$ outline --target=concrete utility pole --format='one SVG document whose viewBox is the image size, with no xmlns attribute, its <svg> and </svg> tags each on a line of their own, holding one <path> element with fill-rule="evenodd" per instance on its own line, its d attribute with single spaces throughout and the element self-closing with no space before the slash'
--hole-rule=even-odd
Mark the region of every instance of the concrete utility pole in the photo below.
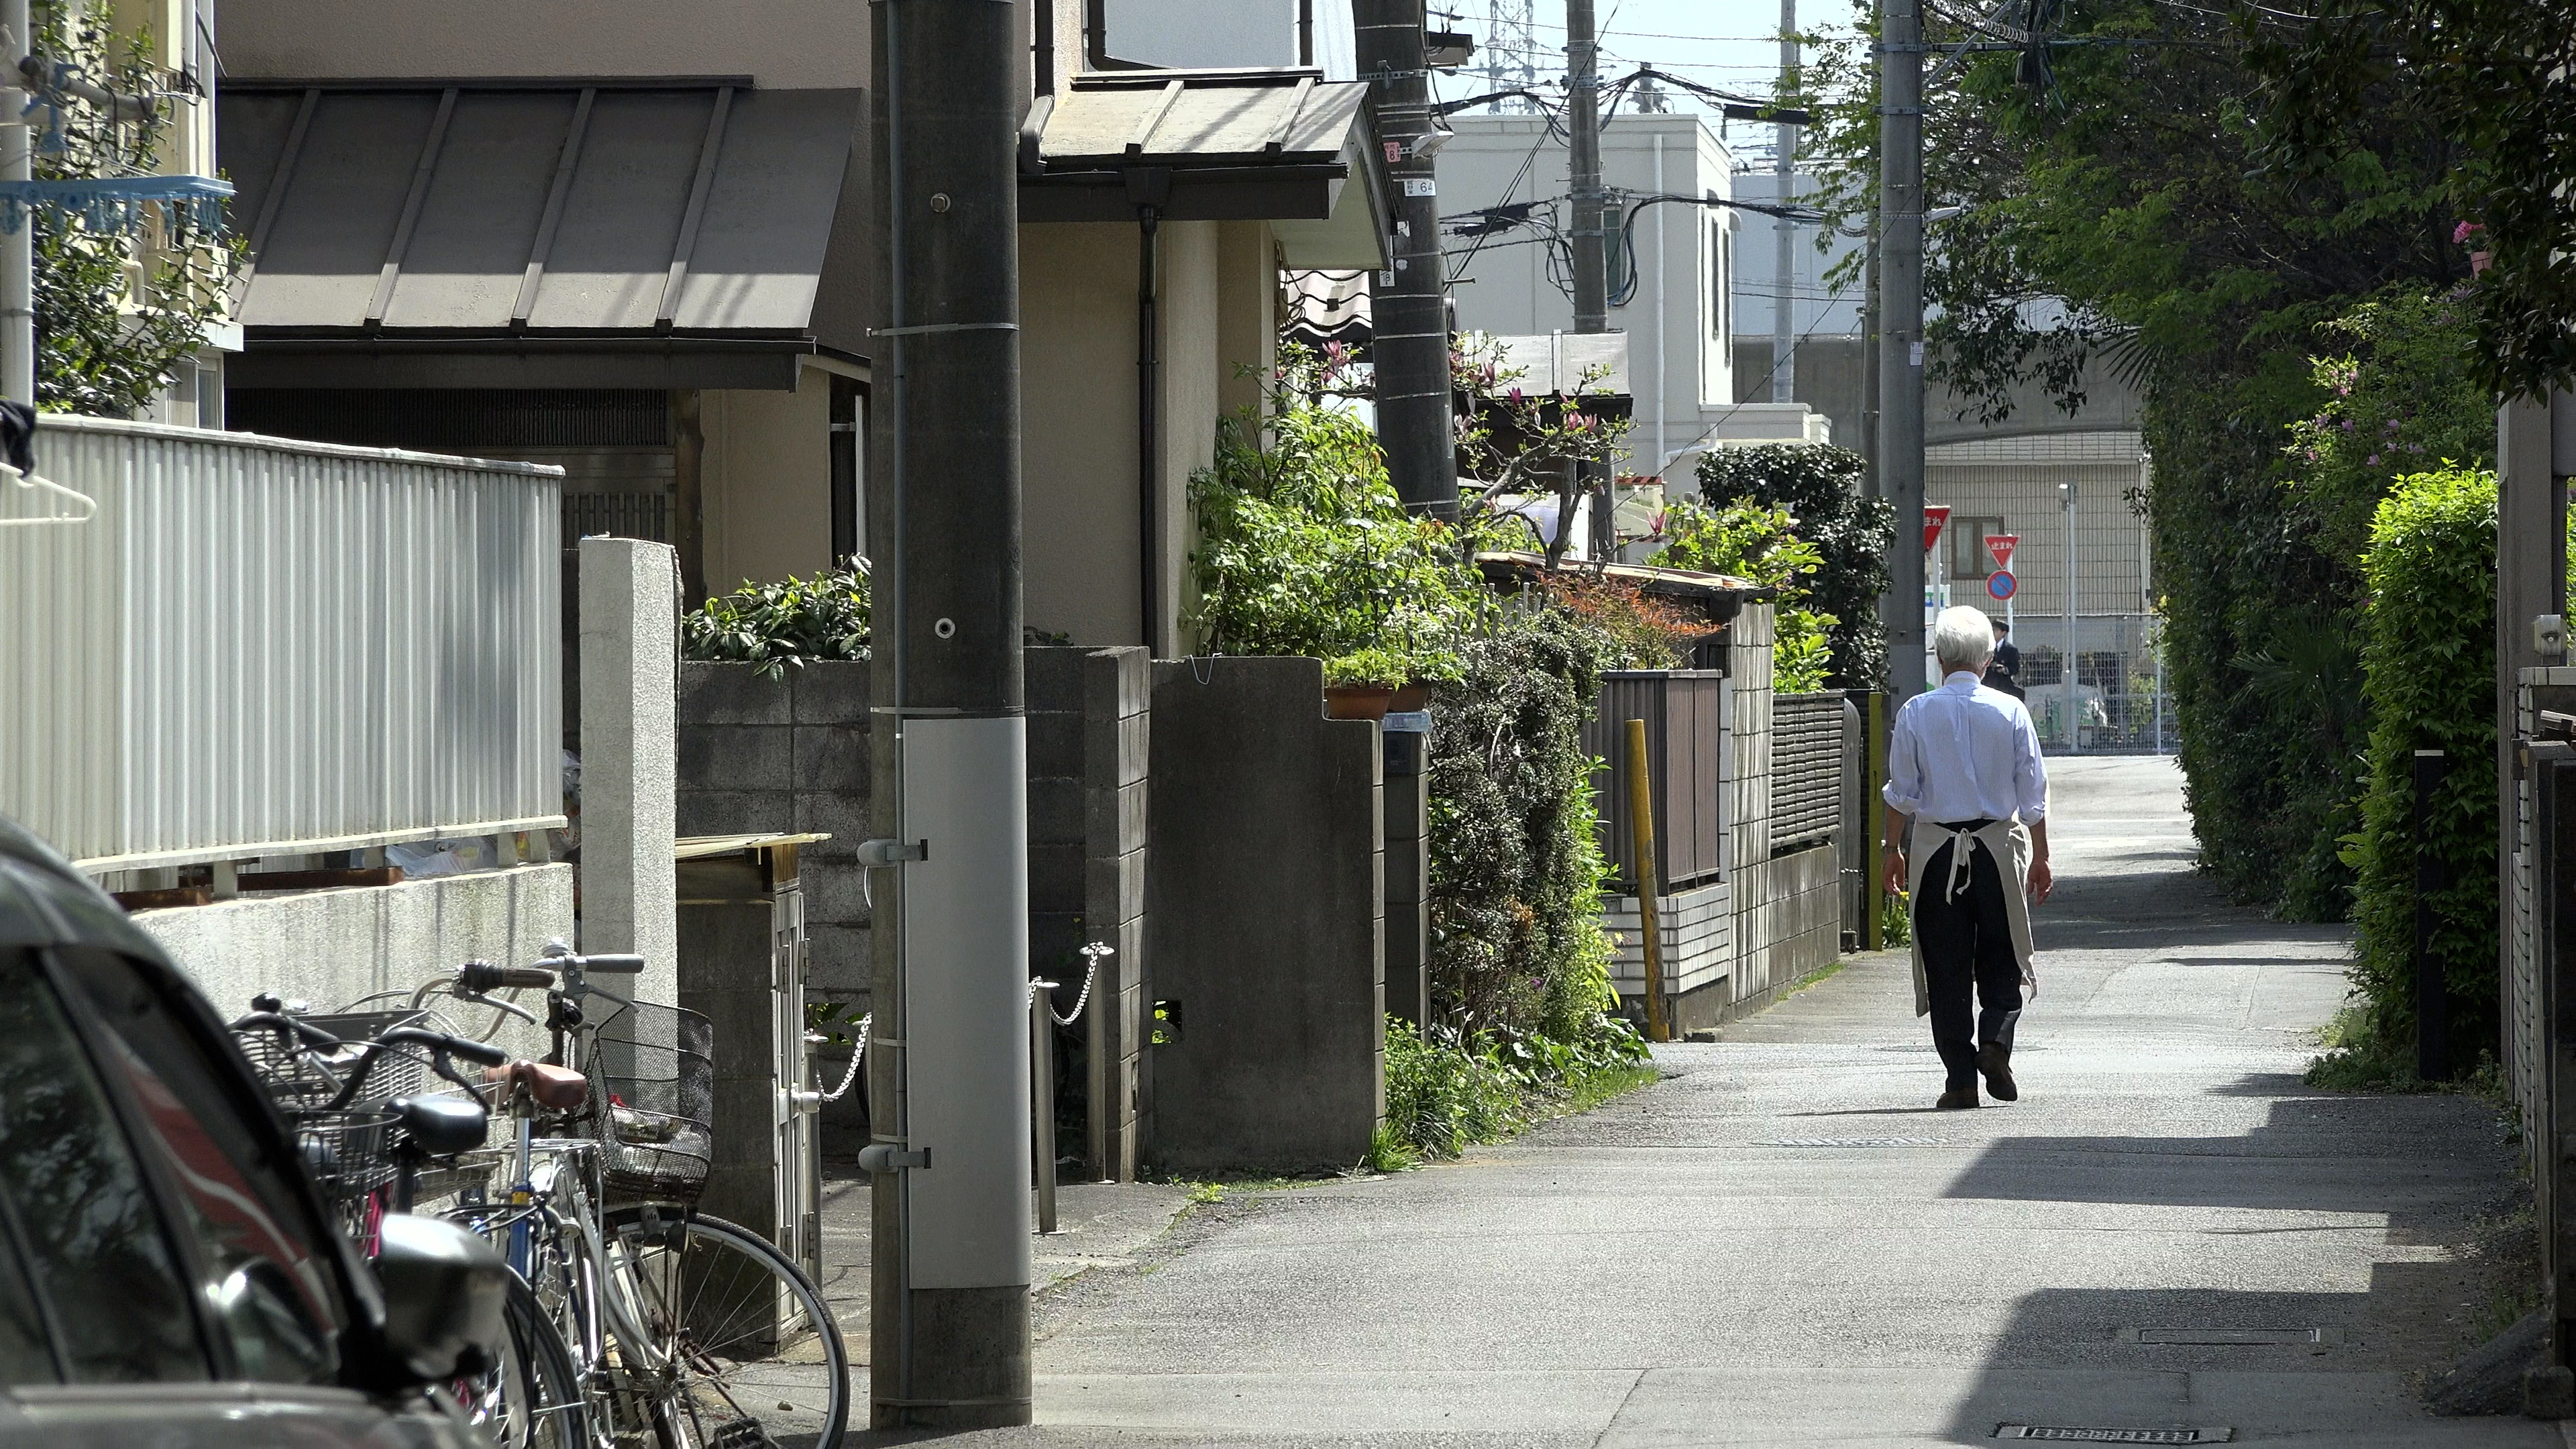
<svg viewBox="0 0 2576 1449">
<path fill-rule="evenodd" d="M 1773 361 L 1771 399 L 1776 404 L 1796 401 L 1796 365 L 1793 285 L 1796 226 L 1785 214 L 1774 218 L 1775 266 L 1773 309 Z M 1774 201 L 1784 209 L 1792 204 L 1799 127 L 1784 120 L 1775 126 Z M 1795 35 L 1797 0 L 1781 0 L 1780 73 L 1776 98 L 1784 103 L 1796 87 L 1800 53 Z"/>
<path fill-rule="evenodd" d="M 36 357 L 32 289 L 34 208 L 26 208 L 16 232 L 0 233 L 0 396 L 34 406 Z M 32 153 L 36 130 L 23 119 L 13 116 L 0 129 L 0 181 L 20 182 L 32 179 Z M 0 26 L 5 28 L 13 51 L 5 58 L 12 73 L 19 58 L 34 51 L 29 0 L 0 0 Z M 19 84 L 13 74 L 9 84 Z"/>
<path fill-rule="evenodd" d="M 872 741 L 876 838 L 860 848 L 871 871 L 876 968 L 869 1059 L 873 1139 L 860 1161 L 872 1175 L 872 1425 L 957 1430 L 1031 1422 L 1031 1142 L 1027 914 L 1026 752 L 1022 663 L 1021 486 L 1016 177 L 1017 124 L 1026 102 L 1013 7 L 951 0 L 873 0 L 876 180 L 886 219 L 878 426 L 868 517 L 877 575 Z"/>
<path fill-rule="evenodd" d="M 1896 532 L 1888 626 L 1892 694 L 1898 703 L 1925 690 L 1924 551 L 1920 547 L 1924 498 L 1924 432 L 1922 258 L 1922 57 L 1920 0 L 1885 0 L 1882 6 L 1879 249 L 1880 308 L 1878 473 L 1883 494 L 1894 506 Z"/>
<path fill-rule="evenodd" d="M 1575 331 L 1581 335 L 1607 332 L 1606 200 L 1601 178 L 1598 51 L 1593 0 L 1566 0 L 1568 76 L 1569 184 L 1573 226 L 1571 234 Z M 1575 497 L 1579 500 L 1587 490 L 1595 497 L 1590 539 L 1596 557 L 1608 559 L 1616 552 L 1616 533 L 1612 492 L 1602 463 L 1582 463 Z"/>
<path fill-rule="evenodd" d="M 1373 290 L 1371 355 L 1376 374 L 1378 430 L 1393 486 L 1409 510 L 1455 521 L 1459 512 L 1452 410 L 1450 349 L 1433 154 L 1424 139 L 1439 133 L 1430 112 L 1423 0 L 1353 0 L 1355 51 L 1359 76 L 1369 81 L 1387 157 L 1397 226 L 1391 272 L 1381 273 Z"/>
</svg>

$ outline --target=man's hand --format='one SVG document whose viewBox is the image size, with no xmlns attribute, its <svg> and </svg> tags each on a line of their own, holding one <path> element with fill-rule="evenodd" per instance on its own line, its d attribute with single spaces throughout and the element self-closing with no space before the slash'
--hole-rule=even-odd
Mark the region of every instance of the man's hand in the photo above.
<svg viewBox="0 0 2576 1449">
<path fill-rule="evenodd" d="M 1905 854 L 1900 850 L 1891 850 L 1886 853 L 1886 863 L 1883 883 L 1885 891 L 1891 895 L 1901 895 L 1905 892 L 1907 883 L 1907 864 Z"/>
<path fill-rule="evenodd" d="M 2053 874 L 2048 860 L 2044 855 L 2032 859 L 2026 878 L 2028 892 L 2032 905 L 2045 904 L 2053 888 Z"/>
</svg>

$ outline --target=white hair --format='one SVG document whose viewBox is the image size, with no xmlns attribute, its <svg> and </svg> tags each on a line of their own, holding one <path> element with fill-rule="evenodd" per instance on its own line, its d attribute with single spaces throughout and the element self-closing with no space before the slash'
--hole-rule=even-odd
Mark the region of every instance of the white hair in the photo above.
<svg viewBox="0 0 2576 1449">
<path fill-rule="evenodd" d="M 1996 638 L 1990 617 L 1981 610 L 1970 606 L 1957 606 L 1943 610 L 1938 616 L 1934 631 L 1935 652 L 1944 675 L 1964 670 L 1981 674 L 1992 656 Z"/>
</svg>

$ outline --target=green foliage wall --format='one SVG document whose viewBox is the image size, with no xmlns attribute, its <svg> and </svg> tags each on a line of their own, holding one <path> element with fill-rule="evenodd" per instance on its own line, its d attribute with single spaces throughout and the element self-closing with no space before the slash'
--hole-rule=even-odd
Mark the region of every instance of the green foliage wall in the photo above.
<svg viewBox="0 0 2576 1449">
<path fill-rule="evenodd" d="M 2368 784 L 2350 854 L 2357 871 L 2355 983 L 2369 1009 L 2371 1030 L 2385 1046 L 2413 1040 L 2416 1017 L 2413 966 L 2416 854 L 2419 842 L 2412 777 L 2415 750 L 2443 749 L 2452 765 L 2421 834 L 2447 866 L 2450 885 L 2436 897 L 2433 948 L 2450 990 L 2452 1060 L 2470 1064 L 2497 1043 L 2497 867 L 2493 644 L 2497 490 L 2494 475 L 2480 470 L 2451 469 L 2406 477 L 2375 512 L 2364 569 L 2371 592 L 2366 618 L 2366 687 L 2372 709 Z"/>
<path fill-rule="evenodd" d="M 1538 1033 L 1569 1041 L 1588 1035 L 1615 1002 L 1609 984 L 1610 945 L 1599 924 L 1600 888 L 1606 868 L 1596 842 L 1590 761 L 1579 732 L 1591 715 L 1602 669 L 1615 666 L 1610 640 L 1561 609 L 1541 608 L 1512 616 L 1466 650 L 1463 679 L 1436 692 L 1429 776 L 1431 823 L 1431 968 L 1436 1010 L 1467 1034 L 1487 1030 Z"/>
<path fill-rule="evenodd" d="M 1894 512 L 1888 501 L 1862 494 L 1867 461 L 1851 450 L 1820 444 L 1776 444 L 1742 448 L 1716 448 L 1702 455 L 1696 469 L 1703 497 L 1718 505 L 1741 498 L 1789 512 L 1798 536 L 1816 549 L 1820 567 L 1803 585 L 1807 607 L 1831 618 L 1824 635 L 1831 656 L 1823 680 L 1831 688 L 1885 687 L 1887 675 L 1885 630 L 1878 614 L 1879 601 L 1889 584 L 1886 562 L 1894 541 Z"/>
</svg>

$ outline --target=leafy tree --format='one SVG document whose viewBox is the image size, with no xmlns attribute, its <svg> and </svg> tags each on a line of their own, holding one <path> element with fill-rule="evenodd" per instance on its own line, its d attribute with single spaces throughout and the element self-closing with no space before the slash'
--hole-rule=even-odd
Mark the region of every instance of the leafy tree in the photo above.
<svg viewBox="0 0 2576 1449">
<path fill-rule="evenodd" d="M 2262 7 L 2245 12 L 2246 62 L 2261 83 L 2251 102 L 2262 158 L 2295 183 L 2313 185 L 2375 152 L 2373 137 L 2396 124 L 2443 138 L 2454 160 L 2438 180 L 2438 197 L 2458 221 L 2449 232 L 2454 243 L 2485 257 L 2468 293 L 2476 334 L 2469 379 L 2489 394 L 2532 395 L 2576 381 L 2576 220 L 2576 0 L 2316 0 L 2301 17 Z"/>
<path fill-rule="evenodd" d="M 1890 585 L 1887 564 L 1895 539 L 1894 509 L 1885 499 L 1866 496 L 1861 490 L 1867 460 L 1851 450 L 1820 444 L 1774 444 L 1751 447 L 1713 449 L 1702 455 L 1695 469 L 1703 497 L 1711 502 L 1745 499 L 1789 513 L 1798 536 L 1815 548 L 1819 565 L 1800 587 L 1805 599 L 1826 622 L 1825 645 L 1831 651 L 1824 682 L 1834 688 L 1886 688 L 1886 631 L 1878 613 L 1879 601 Z"/>
<path fill-rule="evenodd" d="M 1670 504 L 1664 526 L 1667 543 L 1649 560 L 1652 564 L 1728 575 L 1771 587 L 1776 593 L 1772 687 L 1785 694 L 1823 689 L 1830 661 L 1828 630 L 1839 622 L 1834 616 L 1802 607 L 1811 597 L 1805 583 L 1822 568 L 1822 554 L 1795 531 L 1796 520 L 1786 511 L 1742 499 L 1714 508 L 1679 498 Z"/>
<path fill-rule="evenodd" d="M 38 350 L 37 401 L 44 409 L 104 416 L 129 416 L 148 406 L 167 389 L 176 370 L 206 345 L 205 327 L 228 315 L 226 290 L 239 245 L 219 228 L 200 228 L 184 209 L 155 206 L 153 222 L 141 237 L 117 229 L 93 230 L 81 217 L 48 208 L 35 212 L 34 308 Z M 39 144 L 32 167 L 41 179 L 76 179 L 156 173 L 172 124 L 171 78 L 149 62 L 149 35 L 121 36 L 109 4 L 43 5 L 37 24 L 41 54 L 75 68 L 95 85 L 130 95 L 154 94 L 152 114 L 122 123 L 86 100 L 62 97 L 58 150 Z"/>
</svg>

